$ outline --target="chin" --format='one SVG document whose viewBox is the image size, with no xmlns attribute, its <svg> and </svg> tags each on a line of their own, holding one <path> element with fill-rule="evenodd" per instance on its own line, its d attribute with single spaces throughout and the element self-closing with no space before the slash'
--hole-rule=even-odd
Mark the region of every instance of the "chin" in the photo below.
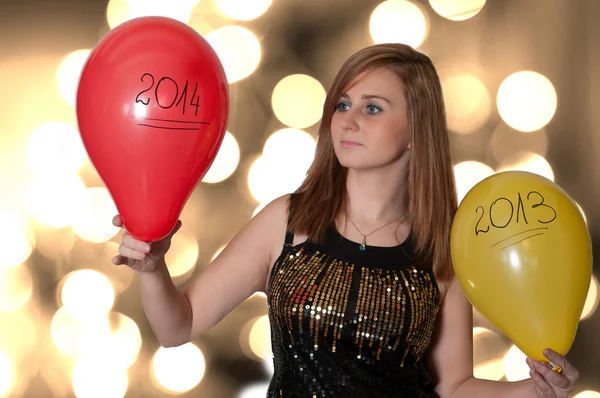
<svg viewBox="0 0 600 398">
<path fill-rule="evenodd" d="M 356 170 L 371 169 L 383 166 L 380 161 L 374 161 L 371 159 L 369 159 L 363 155 L 351 154 L 344 154 L 337 156 L 339 162 L 343 167 Z"/>
<path fill-rule="evenodd" d="M 357 170 L 371 170 L 386 167 L 396 163 L 407 163 L 408 158 L 404 159 L 398 156 L 391 156 L 387 157 L 381 156 L 368 156 L 367 154 L 351 153 L 342 153 L 336 154 L 339 162 L 345 168 Z"/>
</svg>

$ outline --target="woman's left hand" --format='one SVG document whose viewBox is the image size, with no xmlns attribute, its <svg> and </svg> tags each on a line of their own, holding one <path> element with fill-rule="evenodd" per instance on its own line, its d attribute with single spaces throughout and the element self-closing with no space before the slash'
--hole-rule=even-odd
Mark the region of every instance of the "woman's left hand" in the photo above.
<svg viewBox="0 0 600 398">
<path fill-rule="evenodd" d="M 575 383 L 579 377 L 579 371 L 568 362 L 565 357 L 550 349 L 546 349 L 543 354 L 554 365 L 562 368 L 562 372 L 555 371 L 547 364 L 528 358 L 526 361 L 531 370 L 530 375 L 534 383 L 534 389 L 538 398 L 559 398 L 568 397 L 573 390 Z"/>
</svg>

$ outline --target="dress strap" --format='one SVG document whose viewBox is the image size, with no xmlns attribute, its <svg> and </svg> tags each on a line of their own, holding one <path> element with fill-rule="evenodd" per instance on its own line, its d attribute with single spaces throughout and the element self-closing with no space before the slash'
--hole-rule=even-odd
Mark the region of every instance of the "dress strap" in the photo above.
<svg viewBox="0 0 600 398">
<path fill-rule="evenodd" d="M 290 223 L 292 218 L 292 215 L 288 207 L 288 213 L 286 231 L 285 242 L 284 247 L 293 247 L 294 233 L 294 232 L 289 230 L 287 227 Z"/>
<path fill-rule="evenodd" d="M 287 231 L 286 230 L 285 242 L 284 246 L 287 247 L 291 247 L 293 246 L 294 234 L 293 232 Z"/>
</svg>

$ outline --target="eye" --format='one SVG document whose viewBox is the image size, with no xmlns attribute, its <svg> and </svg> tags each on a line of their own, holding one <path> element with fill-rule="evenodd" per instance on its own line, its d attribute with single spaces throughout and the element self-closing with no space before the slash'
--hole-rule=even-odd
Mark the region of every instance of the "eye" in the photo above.
<svg viewBox="0 0 600 398">
<path fill-rule="evenodd" d="M 376 114 L 382 111 L 381 108 L 375 105 L 368 105 L 366 108 L 368 113 L 371 114 Z"/>
<path fill-rule="evenodd" d="M 345 103 L 341 102 L 336 105 L 336 110 L 342 112 L 347 111 L 349 109 L 349 105 Z"/>
</svg>

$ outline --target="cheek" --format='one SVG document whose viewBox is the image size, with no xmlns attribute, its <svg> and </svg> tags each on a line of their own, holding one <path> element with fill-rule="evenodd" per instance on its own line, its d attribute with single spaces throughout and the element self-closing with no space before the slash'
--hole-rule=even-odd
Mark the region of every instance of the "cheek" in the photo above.
<svg viewBox="0 0 600 398">
<path fill-rule="evenodd" d="M 408 129 L 399 126 L 399 122 L 395 120 L 388 120 L 380 125 L 377 130 L 378 132 L 377 137 L 378 145 L 385 146 L 387 151 L 403 150 L 409 141 Z"/>
<path fill-rule="evenodd" d="M 337 116 L 337 113 L 334 113 L 331 120 L 330 127 L 331 134 L 334 136 L 338 135 L 340 129 L 338 128 L 339 124 L 339 116 Z"/>
</svg>

